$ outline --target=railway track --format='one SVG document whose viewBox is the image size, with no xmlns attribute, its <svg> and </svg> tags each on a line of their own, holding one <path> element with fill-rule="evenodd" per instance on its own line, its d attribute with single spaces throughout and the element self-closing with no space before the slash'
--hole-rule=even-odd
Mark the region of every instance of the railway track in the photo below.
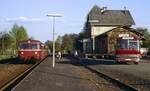
<svg viewBox="0 0 150 91">
<path fill-rule="evenodd" d="M 128 84 L 122 82 L 115 78 L 113 78 L 99 71 L 97 71 L 97 70 L 86 65 L 82 62 L 79 62 L 79 64 L 80 64 L 85 68 L 92 72 L 93 73 L 94 73 L 100 77 L 108 81 L 121 89 L 125 91 L 138 91 L 140 90 Z M 77 57 L 77 59 L 81 61 L 81 59 L 78 59 Z"/>
<path fill-rule="evenodd" d="M 35 68 L 40 64 L 43 60 L 39 62 L 38 62 L 30 67 L 30 68 L 26 70 L 22 73 L 18 75 L 6 83 L 0 87 L 0 91 L 9 91 L 15 86 L 22 80 Z"/>
<path fill-rule="evenodd" d="M 140 91 L 138 89 L 129 85 L 122 82 L 117 79 L 111 77 L 96 70 L 90 67 L 86 66 L 84 66 L 85 68 L 89 70 L 93 73 L 97 74 L 98 76 L 103 78 L 108 81 L 117 86 L 121 89 L 127 91 Z"/>
</svg>

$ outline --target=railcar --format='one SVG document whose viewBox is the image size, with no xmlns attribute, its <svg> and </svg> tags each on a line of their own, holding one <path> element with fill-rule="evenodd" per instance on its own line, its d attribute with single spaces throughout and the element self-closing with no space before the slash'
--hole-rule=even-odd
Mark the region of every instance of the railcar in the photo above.
<svg viewBox="0 0 150 91">
<path fill-rule="evenodd" d="M 21 59 L 26 61 L 27 60 L 36 59 L 37 60 L 41 60 L 45 58 L 47 55 L 48 57 L 48 51 L 45 45 L 41 42 L 37 40 L 33 40 L 29 39 L 28 40 L 20 41 L 18 44 L 19 48 L 18 53 L 18 57 Z"/>
<path fill-rule="evenodd" d="M 141 55 L 140 50 L 140 44 L 139 46 L 140 42 L 140 39 L 134 36 L 129 37 L 127 36 L 128 37 L 122 36 L 124 37 L 119 37 L 117 40 L 117 48 L 115 52 L 116 57 L 116 61 L 119 62 L 133 62 L 137 64 L 140 60 Z"/>
</svg>

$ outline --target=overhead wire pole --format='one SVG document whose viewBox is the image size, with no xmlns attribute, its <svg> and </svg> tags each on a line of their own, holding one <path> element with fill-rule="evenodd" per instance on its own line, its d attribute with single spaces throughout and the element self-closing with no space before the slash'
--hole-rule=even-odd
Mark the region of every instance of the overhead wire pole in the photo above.
<svg viewBox="0 0 150 91">
<path fill-rule="evenodd" d="M 53 19 L 53 62 L 52 67 L 55 67 L 55 18 L 57 17 L 61 17 L 61 15 L 59 14 L 47 14 L 48 17 L 52 17 Z"/>
</svg>

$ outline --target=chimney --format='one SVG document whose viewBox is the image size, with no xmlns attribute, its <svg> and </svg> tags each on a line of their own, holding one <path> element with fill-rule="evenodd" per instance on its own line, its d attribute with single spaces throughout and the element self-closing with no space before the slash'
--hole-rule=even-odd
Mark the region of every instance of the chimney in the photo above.
<svg viewBox="0 0 150 91">
<path fill-rule="evenodd" d="M 124 14 L 128 13 L 126 12 L 127 10 L 125 5 L 124 8 Z"/>
<path fill-rule="evenodd" d="M 126 10 L 126 6 L 124 6 L 124 10 Z"/>
</svg>

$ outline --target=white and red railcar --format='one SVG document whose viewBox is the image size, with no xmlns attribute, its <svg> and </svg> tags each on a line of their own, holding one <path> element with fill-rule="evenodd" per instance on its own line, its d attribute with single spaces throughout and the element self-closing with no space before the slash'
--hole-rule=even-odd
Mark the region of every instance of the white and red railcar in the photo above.
<svg viewBox="0 0 150 91">
<path fill-rule="evenodd" d="M 20 41 L 18 45 L 19 45 L 18 57 L 23 60 L 29 60 L 33 59 L 40 60 L 44 59 L 47 55 L 48 57 L 48 52 L 46 46 L 41 42 L 37 40 L 33 40 L 29 39 L 28 40 Z"/>
<path fill-rule="evenodd" d="M 138 37 L 133 36 L 126 38 L 122 37 L 118 38 L 117 41 L 117 48 L 115 52 L 116 57 L 116 61 L 119 62 L 131 62 L 138 63 L 139 62 L 141 57 L 140 48 L 140 38 Z"/>
<path fill-rule="evenodd" d="M 83 40 L 83 53 L 84 53 L 86 57 L 91 57 L 89 56 L 104 58 L 111 58 L 115 59 L 115 62 L 132 62 L 137 63 L 139 62 L 141 57 L 140 48 L 140 41 L 142 38 L 142 34 L 141 34 L 133 29 L 125 26 L 121 26 L 105 32 L 101 34 L 100 34 L 93 38 L 89 38 L 85 40 Z"/>
</svg>

